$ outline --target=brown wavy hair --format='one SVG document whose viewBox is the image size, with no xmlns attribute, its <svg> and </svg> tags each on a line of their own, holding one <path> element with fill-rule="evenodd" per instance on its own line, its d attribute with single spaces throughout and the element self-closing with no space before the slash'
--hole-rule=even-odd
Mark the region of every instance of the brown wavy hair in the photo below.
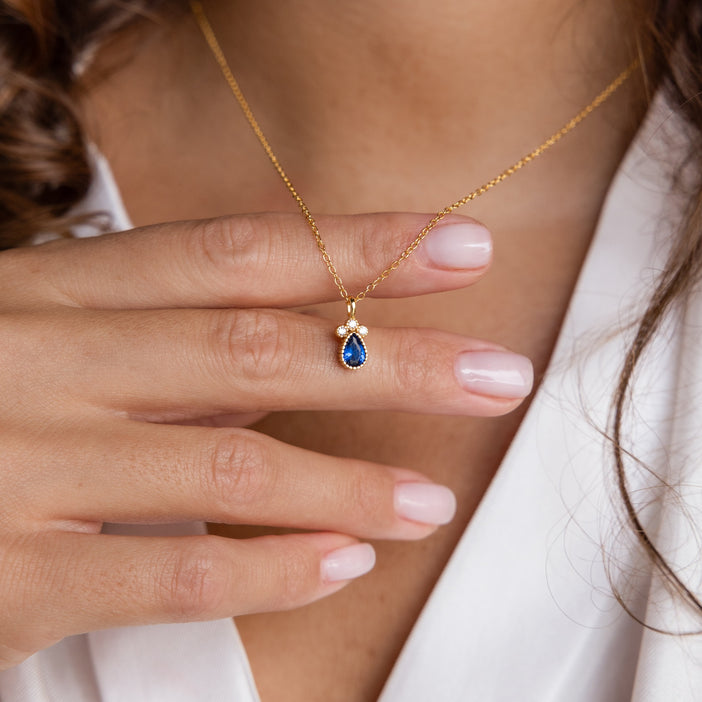
<svg viewBox="0 0 702 702">
<path fill-rule="evenodd" d="M 67 233 L 73 221 L 69 212 L 85 195 L 92 179 L 77 105 L 80 88 L 80 69 L 97 46 L 139 16 L 163 9 L 164 0 L 8 0 L 0 3 L 0 249 L 17 246 L 39 231 Z M 626 6 L 636 29 L 636 45 L 631 51 L 638 54 L 642 75 L 650 96 L 660 88 L 668 94 L 669 103 L 690 125 L 689 159 L 697 178 L 685 187 L 689 207 L 669 258 L 636 329 L 635 337 L 626 355 L 612 402 L 611 440 L 618 487 L 630 530 L 655 566 L 659 576 L 696 612 L 702 616 L 702 601 L 678 576 L 647 530 L 629 490 L 626 462 L 631 453 L 623 447 L 622 433 L 633 375 L 639 361 L 670 309 L 699 281 L 702 268 L 702 0 L 630 0 Z M 641 620 L 620 596 L 621 603 L 637 619 Z"/>
<path fill-rule="evenodd" d="M 84 135 L 77 105 L 81 87 L 80 70 L 97 46 L 136 18 L 154 12 L 164 0 L 7 0 L 0 3 L 0 250 L 16 246 L 37 232 L 56 232 L 67 235 L 75 219 L 66 214 L 85 196 L 92 179 Z"/>
</svg>

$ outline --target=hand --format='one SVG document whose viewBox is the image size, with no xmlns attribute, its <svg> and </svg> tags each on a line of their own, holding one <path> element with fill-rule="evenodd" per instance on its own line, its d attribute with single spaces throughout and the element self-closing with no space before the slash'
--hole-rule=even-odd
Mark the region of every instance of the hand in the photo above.
<svg viewBox="0 0 702 702">
<path fill-rule="evenodd" d="M 86 240 L 66 240 L 0 253 L 0 496 L 0 668 L 6 668 L 68 635 L 111 626 L 219 618 L 250 612 L 296 607 L 329 594 L 373 566 L 373 549 L 356 538 L 418 539 L 452 518 L 453 494 L 414 471 L 322 455 L 292 447 L 245 428 L 191 425 L 204 417 L 286 410 L 378 409 L 492 416 L 512 410 L 531 389 L 529 361 L 489 344 L 434 330 L 371 329 L 372 359 L 360 371 L 348 371 L 338 364 L 334 323 L 280 309 L 338 298 L 302 218 L 296 215 L 258 215 L 162 225 Z M 487 232 L 463 217 L 451 217 L 376 292 L 397 297 L 462 287 L 475 281 L 488 266 Z M 319 218 L 350 291 L 362 288 L 410 241 L 427 219 L 416 214 Z M 174 522 L 186 520 L 283 526 L 314 531 L 238 541 L 210 535 L 166 538 L 100 534 L 103 522 L 134 523 Z"/>
</svg>

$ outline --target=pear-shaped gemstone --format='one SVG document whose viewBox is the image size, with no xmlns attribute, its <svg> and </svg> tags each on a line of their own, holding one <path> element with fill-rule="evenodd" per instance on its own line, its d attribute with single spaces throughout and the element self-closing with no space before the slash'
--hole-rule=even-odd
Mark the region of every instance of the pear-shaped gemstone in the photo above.
<svg viewBox="0 0 702 702">
<path fill-rule="evenodd" d="M 344 364 L 348 367 L 353 368 L 357 368 L 363 365 L 366 361 L 367 356 L 365 346 L 360 336 L 356 333 L 350 333 L 346 339 L 342 351 L 342 359 Z"/>
</svg>

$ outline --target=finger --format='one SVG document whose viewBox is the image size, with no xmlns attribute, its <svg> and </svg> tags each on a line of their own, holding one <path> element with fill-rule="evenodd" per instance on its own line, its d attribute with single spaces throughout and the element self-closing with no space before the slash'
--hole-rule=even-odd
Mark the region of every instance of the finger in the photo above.
<svg viewBox="0 0 702 702">
<path fill-rule="evenodd" d="M 115 626 L 215 619 L 262 611 L 283 610 L 301 606 L 336 591 L 350 580 L 373 568 L 374 558 L 372 548 L 347 536 L 323 533 L 263 537 L 239 541 L 213 536 L 174 537 L 168 538 L 73 534 L 56 532 L 16 541 L 3 549 L 0 585 L 4 604 L 0 622 L 8 639 L 42 639 L 24 644 L 28 650 L 33 645 L 55 641 L 67 635 Z M 23 588 L 14 586 L 21 576 Z"/>
<path fill-rule="evenodd" d="M 3 299 L 26 305 L 39 299 L 92 308 L 109 308 L 291 306 L 336 299 L 339 295 L 304 218 L 293 214 L 261 214 L 158 225 L 85 240 L 62 240 L 5 254 Z M 469 218 L 448 216 L 374 293 L 383 296 L 406 296 L 462 287 L 476 280 L 487 269 L 492 251 L 488 230 Z M 432 217 L 412 213 L 319 217 L 320 232 L 351 296 L 374 280 L 412 241 Z M 23 291 L 21 300 L 17 298 L 16 288 Z"/>
<path fill-rule="evenodd" d="M 455 511 L 455 499 L 449 489 L 430 482 L 420 474 L 359 460 L 331 457 L 288 445 L 251 430 L 184 427 L 113 421 L 101 427 L 92 424 L 51 438 L 51 449 L 41 452 L 44 459 L 32 469 L 42 478 L 37 482 L 24 480 L 13 489 L 20 503 L 33 506 L 33 511 L 50 524 L 74 521 L 132 523 L 175 522 L 195 520 L 234 524 L 264 525 L 339 532 L 367 538 L 417 539 L 429 535 L 437 525 L 449 522 Z M 19 526 L 24 519 L 21 511 L 13 520 Z M 36 515 L 28 527 L 35 530 Z"/>
<path fill-rule="evenodd" d="M 49 367 L 50 378 L 62 372 L 62 394 L 74 394 L 95 403 L 151 419 L 176 420 L 203 415 L 295 409 L 379 409 L 448 414 L 493 415 L 512 410 L 531 389 L 532 373 L 530 361 L 488 343 L 433 329 L 371 329 L 366 338 L 367 362 L 357 372 L 343 368 L 338 359 L 340 342 L 328 321 L 287 311 L 265 310 L 165 310 L 105 313 L 81 312 L 85 318 L 71 331 L 62 330 L 65 354 L 54 362 L 62 366 L 52 370 L 49 361 L 44 360 L 43 370 Z M 37 336 L 43 331 L 38 323 Z"/>
</svg>

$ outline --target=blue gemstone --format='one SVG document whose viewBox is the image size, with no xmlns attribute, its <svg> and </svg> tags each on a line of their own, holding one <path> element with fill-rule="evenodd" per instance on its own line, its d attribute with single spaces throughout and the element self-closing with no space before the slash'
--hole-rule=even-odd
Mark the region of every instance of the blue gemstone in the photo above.
<svg viewBox="0 0 702 702">
<path fill-rule="evenodd" d="M 355 368 L 362 366 L 366 360 L 366 350 L 359 335 L 352 333 L 347 337 L 343 347 L 342 354 L 343 361 L 348 367 Z"/>
</svg>

